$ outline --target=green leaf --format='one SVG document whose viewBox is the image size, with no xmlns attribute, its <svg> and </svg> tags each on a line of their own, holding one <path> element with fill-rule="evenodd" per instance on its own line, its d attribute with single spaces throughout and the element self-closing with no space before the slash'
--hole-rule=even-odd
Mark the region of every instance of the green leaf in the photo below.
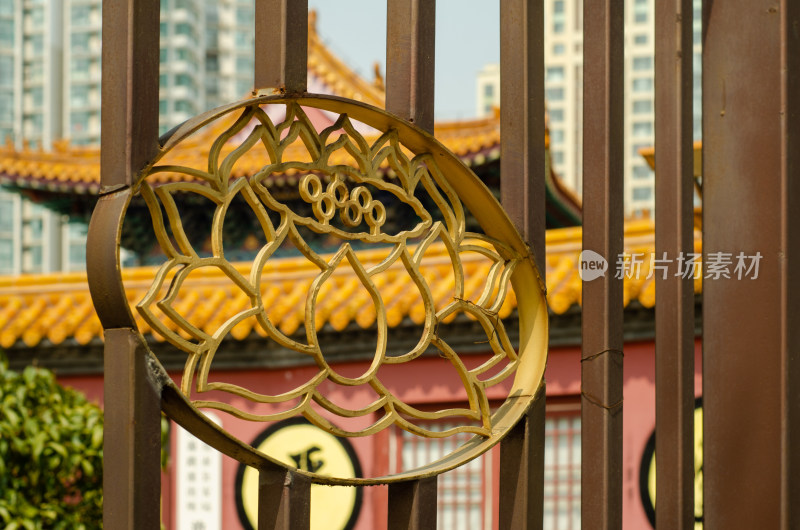
<svg viewBox="0 0 800 530">
<path fill-rule="evenodd" d="M 97 448 L 99 449 L 103 447 L 103 430 L 102 426 L 94 428 L 92 432 L 91 445 L 93 448 Z"/>
<path fill-rule="evenodd" d="M 48 446 L 50 448 L 55 452 L 61 456 L 65 458 L 68 456 L 67 450 L 64 446 L 60 444 L 55 442 L 51 442 Z"/>
<path fill-rule="evenodd" d="M 81 468 L 86 476 L 90 476 L 94 475 L 94 468 L 89 460 L 81 460 L 80 464 Z"/>
<path fill-rule="evenodd" d="M 25 517 L 29 519 L 36 517 L 38 513 L 36 509 L 33 507 L 29 505 L 24 505 L 26 506 L 23 506 L 20 513 Z"/>
<path fill-rule="evenodd" d="M 20 416 L 12 409 L 7 409 L 5 412 L 6 417 L 6 421 L 11 427 L 15 429 L 20 423 Z"/>
<path fill-rule="evenodd" d="M 33 438 L 32 442 L 33 446 L 32 451 L 32 456 L 35 461 L 39 459 L 44 448 L 45 438 L 46 435 L 43 433 L 39 433 Z"/>
<path fill-rule="evenodd" d="M 32 385 L 35 381 L 37 373 L 35 367 L 29 365 L 24 369 L 23 373 L 23 377 L 25 381 L 28 385 Z"/>
</svg>

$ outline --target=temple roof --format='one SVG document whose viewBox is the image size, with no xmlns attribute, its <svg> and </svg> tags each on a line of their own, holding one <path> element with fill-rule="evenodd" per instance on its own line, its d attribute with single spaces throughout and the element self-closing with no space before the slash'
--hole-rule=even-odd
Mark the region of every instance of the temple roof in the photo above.
<svg viewBox="0 0 800 530">
<path fill-rule="evenodd" d="M 66 141 L 55 142 L 51 150 L 25 148 L 18 150 L 10 143 L 0 146 L 0 183 L 18 188 L 84 194 L 97 194 L 100 186 L 100 149 L 95 146 L 84 147 L 72 146 Z M 442 143 L 469 165 L 480 165 L 500 158 L 499 117 L 495 115 L 490 117 L 455 123 L 436 124 L 435 135 Z M 238 164 L 236 177 L 255 172 L 263 166 L 263 160 L 243 158 Z M 206 154 L 201 152 L 192 156 L 199 160 L 180 160 L 183 164 L 191 167 L 205 161 Z M 222 125 L 211 130 L 201 132 L 197 142 L 201 143 L 206 135 L 215 137 L 219 131 L 215 130 L 228 124 L 226 120 L 221 120 Z M 302 151 L 298 148 L 296 153 L 286 153 L 293 159 L 302 159 Z M 288 170 L 289 184 L 297 183 L 298 178 L 291 179 L 294 170 Z M 563 185 L 558 181 L 555 185 L 562 191 Z M 289 149 L 301 147 L 292 144 Z"/>
<path fill-rule="evenodd" d="M 0 146 L 0 184 L 20 189 L 63 194 L 98 194 L 100 187 L 100 146 L 71 146 L 68 140 L 55 141 L 50 150 L 34 149 L 26 146 L 18 150 L 10 141 Z M 384 100 L 382 81 L 377 71 L 374 83 L 364 80 L 331 52 L 323 43 L 316 31 L 315 24 L 316 15 L 312 13 L 309 18 L 308 63 L 310 91 L 329 93 L 382 107 Z M 500 160 L 500 126 L 499 111 L 485 118 L 436 123 L 434 136 L 473 169 Z M 580 200 L 564 186 L 554 171 L 549 166 L 547 176 L 548 215 L 556 222 L 551 226 L 569 226 L 580 223 Z M 263 166 L 263 160 L 244 157 L 237 164 L 235 177 L 252 174 Z M 225 125 L 226 120 L 219 120 L 219 126 L 207 128 L 193 136 L 199 144 L 210 144 L 219 132 L 218 128 Z M 271 186 L 295 185 L 301 176 L 289 170 L 285 175 L 277 175 L 266 185 Z M 195 167 L 205 155 L 203 149 L 194 154 L 199 160 L 181 160 L 183 165 Z M 546 135 L 546 146 L 549 150 L 549 135 Z"/>
<path fill-rule="evenodd" d="M 84 273 L 0 277 L 0 347 L 4 348 L 58 344 L 68 341 L 85 344 L 101 337 L 102 329 L 93 307 Z M 304 258 L 282 258 L 274 260 L 263 278 L 262 296 L 271 322 L 288 336 L 302 329 L 309 286 L 320 270 Z M 195 325 L 214 329 L 248 305 L 250 300 L 216 268 L 199 269 L 184 285 L 172 306 Z M 580 227 L 551 230 L 547 231 L 546 279 L 550 311 L 556 316 L 581 303 L 582 282 L 578 274 L 582 232 Z M 337 273 L 335 294 L 317 310 L 317 330 L 327 325 L 338 331 L 353 325 L 369 330 L 375 323 L 375 313 L 371 298 L 363 294 L 357 275 L 350 270 Z M 654 248 L 654 227 L 651 220 L 627 221 L 625 228 L 625 249 L 627 253 L 641 253 L 645 256 L 638 277 L 624 280 L 624 302 L 626 306 L 635 301 L 647 308 L 653 307 L 655 300 L 655 281 L 649 276 Z M 386 302 L 388 324 L 392 328 L 408 321 L 421 324 L 424 314 L 422 301 L 409 275 L 401 270 L 387 276 L 387 281 L 378 288 Z M 423 274 L 436 289 L 433 294 L 438 305 L 453 293 L 448 285 L 452 270 L 445 249 L 440 247 L 427 252 L 421 268 Z M 122 277 L 140 332 L 158 339 L 133 306 L 145 297 L 156 271 L 153 266 L 125 270 Z M 489 262 L 474 259 L 464 261 L 466 299 L 481 291 L 490 266 Z M 255 334 L 266 335 L 253 318 L 234 327 L 231 334 L 234 339 L 243 340 Z M 511 292 L 499 313 L 501 317 L 508 317 L 516 308 L 516 298 Z M 366 263 L 371 260 L 370 251 L 358 252 L 359 259 Z M 695 252 L 700 252 L 701 237 L 695 232 Z M 243 273 L 248 274 L 249 263 L 236 266 Z M 701 279 L 695 279 L 695 291 L 701 292 Z M 613 273 L 614 264 L 610 264 L 609 271 Z"/>
</svg>

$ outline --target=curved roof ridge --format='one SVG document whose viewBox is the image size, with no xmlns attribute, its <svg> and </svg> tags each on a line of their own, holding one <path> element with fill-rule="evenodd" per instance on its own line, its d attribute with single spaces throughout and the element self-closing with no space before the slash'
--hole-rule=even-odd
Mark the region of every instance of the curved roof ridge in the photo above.
<svg viewBox="0 0 800 530">
<path fill-rule="evenodd" d="M 434 125 L 434 133 L 456 131 L 461 131 L 465 129 L 490 129 L 499 128 L 500 122 L 498 108 L 491 115 L 463 120 L 450 120 L 436 121 Z"/>
<path fill-rule="evenodd" d="M 308 67 L 309 73 L 317 78 L 322 83 L 335 95 L 364 102 L 379 107 L 384 107 L 385 95 L 383 89 L 378 87 L 378 83 L 383 84 L 379 77 L 372 83 L 367 81 L 350 68 L 347 64 L 335 55 L 324 43 L 316 30 L 317 12 L 313 9 L 309 11 L 308 24 Z"/>
</svg>

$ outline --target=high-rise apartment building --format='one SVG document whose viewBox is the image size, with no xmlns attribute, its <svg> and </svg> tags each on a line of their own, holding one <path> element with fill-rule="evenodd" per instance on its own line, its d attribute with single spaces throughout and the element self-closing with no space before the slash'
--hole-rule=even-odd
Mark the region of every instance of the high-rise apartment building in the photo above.
<svg viewBox="0 0 800 530">
<path fill-rule="evenodd" d="M 476 81 L 477 97 L 476 116 L 482 116 L 490 115 L 495 107 L 499 107 L 500 97 L 500 73 L 499 64 L 494 63 L 485 65 L 478 74 Z"/>
<path fill-rule="evenodd" d="M 0 140 L 51 149 L 58 140 L 68 140 L 73 145 L 99 144 L 100 138 L 100 107 L 102 0 L 0 0 Z M 159 125 L 161 134 L 188 118 L 206 110 L 243 97 L 253 88 L 254 0 L 161 0 L 159 102 Z M 83 269 L 85 261 L 86 225 L 58 214 L 17 194 L 0 190 L 0 274 Z"/>
<path fill-rule="evenodd" d="M 213 108 L 241 98 L 251 90 L 253 85 L 254 13 L 254 0 L 204 0 L 206 4 L 205 12 L 206 22 L 205 63 L 207 108 Z"/>
<path fill-rule="evenodd" d="M 13 135 L 15 116 L 15 105 L 14 88 L 16 84 L 14 63 L 16 44 L 19 33 L 16 29 L 18 25 L 17 14 L 13 0 L 0 0 L 0 140 Z"/>
<path fill-rule="evenodd" d="M 206 83 L 205 77 L 206 73 L 206 18 L 205 10 L 207 3 L 203 0 L 161 0 L 159 102 L 159 128 L 162 133 L 193 116 L 207 110 Z"/>
<path fill-rule="evenodd" d="M 550 134 L 553 165 L 570 185 L 580 193 L 582 185 L 582 128 L 583 0 L 549 0 L 545 5 L 545 84 L 550 123 Z M 626 213 L 630 214 L 654 209 L 654 175 L 638 151 L 643 147 L 652 146 L 655 140 L 654 89 L 654 0 L 625 0 L 625 69 L 624 164 Z M 700 139 L 701 69 L 701 1 L 694 0 L 693 24 L 694 40 L 694 91 L 695 139 Z"/>
<path fill-rule="evenodd" d="M 583 0 L 548 0 L 545 5 L 545 86 L 550 128 L 551 152 L 553 167 L 570 187 L 580 194 L 582 185 L 582 139 Z M 654 145 L 655 140 L 654 105 L 654 0 L 625 0 L 625 117 L 624 164 L 626 213 L 630 214 L 654 209 L 654 175 L 639 153 L 640 148 Z M 701 0 L 694 0 L 693 24 L 694 40 L 694 138 L 701 139 Z M 499 70 L 491 64 L 478 74 L 478 114 L 483 115 L 491 111 L 491 107 L 499 103 Z"/>
<path fill-rule="evenodd" d="M 100 132 L 101 0 L 0 0 L 0 141 L 9 138 L 16 143 L 25 142 L 49 148 L 55 140 L 68 139 L 74 145 L 99 143 Z M 192 116 L 226 102 L 240 98 L 252 89 L 253 67 L 253 20 L 254 0 L 161 0 L 160 51 L 160 130 L 164 132 Z"/>
<path fill-rule="evenodd" d="M 48 131 L 50 136 L 56 139 L 68 138 L 75 144 L 99 143 L 100 125 L 100 88 L 101 16 L 100 3 L 95 0 L 64 0 L 63 5 L 63 65 L 60 106 L 63 128 Z M 36 140 L 24 132 L 23 139 Z M 52 1 L 41 3 L 52 7 L 56 2 Z M 58 50 L 54 47 L 50 53 L 59 54 Z"/>
<path fill-rule="evenodd" d="M 66 1 L 0 0 L 0 141 L 20 141 L 23 137 L 38 145 L 49 145 L 58 138 L 63 130 L 63 48 L 66 33 L 63 22 Z M 60 236 L 70 230 L 69 223 L 63 223 L 60 216 L 15 194 L 0 190 L 0 272 L 45 272 L 62 268 Z"/>
<path fill-rule="evenodd" d="M 33 142 L 49 144 L 54 138 L 53 134 L 62 128 L 61 99 L 62 65 L 64 30 L 62 22 L 64 2 L 59 1 L 43 2 L 16 0 L 0 0 L 0 133 L 15 138 L 29 137 Z"/>
</svg>

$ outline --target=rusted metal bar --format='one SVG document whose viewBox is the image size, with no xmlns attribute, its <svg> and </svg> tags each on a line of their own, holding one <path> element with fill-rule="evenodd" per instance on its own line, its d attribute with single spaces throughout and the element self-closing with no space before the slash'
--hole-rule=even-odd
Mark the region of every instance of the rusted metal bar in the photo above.
<svg viewBox="0 0 800 530">
<path fill-rule="evenodd" d="M 501 44 L 501 194 L 502 204 L 522 235 L 534 251 L 539 272 L 544 273 L 545 221 L 545 151 L 544 50 L 544 12 L 543 2 L 531 0 L 500 0 Z"/>
<path fill-rule="evenodd" d="M 307 86 L 308 26 L 308 0 L 255 0 L 255 90 L 272 89 L 278 92 L 294 94 L 306 92 Z"/>
<path fill-rule="evenodd" d="M 693 78 L 692 59 L 692 0 L 666 0 L 655 3 L 655 65 L 656 159 L 655 258 L 668 260 L 666 273 L 655 275 L 657 301 L 656 310 L 656 470 L 658 498 L 656 505 L 656 527 L 694 529 L 694 279 L 679 270 L 679 256 L 688 256 L 694 252 L 693 227 L 693 197 L 692 84 Z"/>
<path fill-rule="evenodd" d="M 500 457 L 499 529 L 525 530 L 543 527 L 544 469 L 545 403 L 545 385 L 543 382 L 530 409 L 501 443 Z"/>
<path fill-rule="evenodd" d="M 136 530 L 155 530 L 160 528 L 160 452 L 161 442 L 160 419 L 160 395 L 158 385 L 150 375 L 147 363 L 147 349 L 136 332 L 129 328 L 105 330 L 104 414 L 105 418 L 104 428 L 103 489 L 104 494 L 103 523 L 105 528 Z"/>
<path fill-rule="evenodd" d="M 618 257 L 623 253 L 623 80 L 624 72 L 623 57 L 624 3 L 616 0 L 586 0 L 584 6 L 583 191 L 583 250 L 596 252 L 608 261 L 609 267 L 605 275 L 591 281 L 582 281 L 582 429 L 581 518 L 593 528 L 622 528 L 622 469 L 623 283 L 614 270 Z"/>
<path fill-rule="evenodd" d="M 258 530 L 307 530 L 310 526 L 310 515 L 311 481 L 305 476 L 289 471 L 272 468 L 259 469 L 258 514 Z"/>
<path fill-rule="evenodd" d="M 101 178 L 102 192 L 130 185 L 138 172 L 158 151 L 159 48 L 159 0 L 104 0 L 103 5 L 102 21 L 103 25 L 101 111 L 102 118 L 101 139 Z"/>
<path fill-rule="evenodd" d="M 709 528 L 797 528 L 800 514 L 797 430 L 800 426 L 799 383 L 800 308 L 797 295 L 800 270 L 800 195 L 797 184 L 800 180 L 800 114 L 797 103 L 800 96 L 800 7 L 793 1 L 733 0 L 712 3 L 707 11 L 703 53 L 703 119 L 704 261 L 707 276 L 703 282 L 704 492 L 704 525 Z M 711 264 L 731 257 L 730 277 L 708 278 Z"/>
<path fill-rule="evenodd" d="M 435 9 L 436 4 L 435 0 L 388 0 L 387 7 L 386 100 L 386 109 L 425 130 L 432 133 L 434 121 Z"/>
<path fill-rule="evenodd" d="M 425 530 L 437 528 L 437 476 L 406 482 L 390 483 L 389 488 L 388 521 L 387 530 Z"/>
</svg>

